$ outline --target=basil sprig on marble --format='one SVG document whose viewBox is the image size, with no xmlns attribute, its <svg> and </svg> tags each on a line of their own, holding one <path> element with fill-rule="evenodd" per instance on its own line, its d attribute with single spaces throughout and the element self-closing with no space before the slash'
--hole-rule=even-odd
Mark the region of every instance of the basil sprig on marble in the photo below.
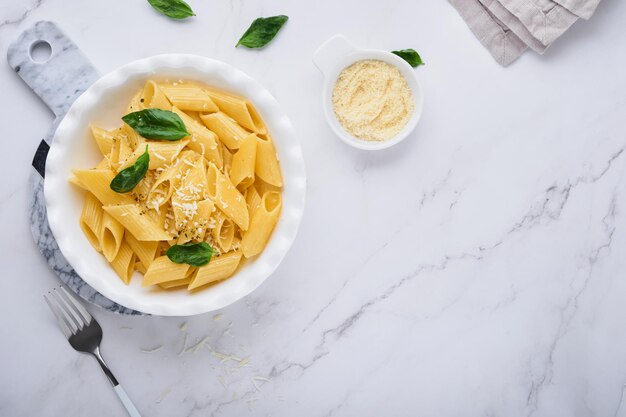
<svg viewBox="0 0 626 417">
<path fill-rule="evenodd" d="M 173 112 L 159 109 L 146 109 L 139 111 L 130 113 L 122 117 L 122 120 L 134 129 L 138 134 L 147 139 L 177 141 L 189 135 L 189 134 L 180 116 Z"/>
<path fill-rule="evenodd" d="M 169 248 L 166 252 L 167 257 L 173 262 L 179 264 L 188 264 L 195 267 L 199 267 L 208 264 L 213 254 L 213 250 L 209 244 L 205 242 L 200 242 L 198 243 L 189 243 L 181 245 L 175 245 Z"/>
<path fill-rule="evenodd" d="M 264 18 L 258 18 L 253 21 L 251 25 L 236 44 L 236 47 L 240 45 L 250 48 L 261 48 L 268 44 L 276 35 L 287 21 L 289 16 L 281 15 Z"/>
<path fill-rule="evenodd" d="M 148 145 L 146 145 L 146 149 L 144 153 L 138 157 L 134 164 L 120 171 L 113 179 L 110 184 L 110 188 L 117 193 L 127 193 L 133 190 L 137 185 L 145 176 L 149 167 L 150 157 L 148 151 Z"/>
<path fill-rule="evenodd" d="M 189 5 L 185 1 L 181 0 L 148 0 L 149 4 L 156 10 L 162 14 L 169 17 L 173 19 L 184 19 L 195 15 L 195 14 Z"/>
<path fill-rule="evenodd" d="M 392 51 L 392 53 L 400 57 L 410 64 L 414 68 L 424 64 L 419 54 L 413 49 L 403 49 L 405 50 Z"/>
</svg>

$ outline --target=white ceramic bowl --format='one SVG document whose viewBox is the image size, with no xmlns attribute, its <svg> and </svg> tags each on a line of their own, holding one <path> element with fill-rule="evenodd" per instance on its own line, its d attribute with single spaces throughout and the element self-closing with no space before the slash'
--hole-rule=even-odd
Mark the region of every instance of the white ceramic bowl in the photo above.
<svg viewBox="0 0 626 417">
<path fill-rule="evenodd" d="M 423 93 L 414 69 L 405 60 L 390 52 L 378 50 L 359 49 L 352 44 L 342 35 L 335 35 L 320 46 L 314 55 L 313 62 L 324 75 L 324 84 L 322 94 L 323 109 L 328 123 L 339 138 L 348 145 L 365 150 L 378 150 L 388 148 L 399 143 L 408 137 L 415 128 L 421 116 L 423 107 Z M 361 60 L 380 60 L 397 67 L 406 80 L 412 92 L 414 101 L 414 111 L 407 125 L 394 137 L 385 141 L 369 141 L 360 139 L 348 133 L 343 127 L 337 118 L 333 109 L 332 96 L 333 90 L 339 75 L 342 70 Z"/>
<path fill-rule="evenodd" d="M 81 277 L 95 289 L 108 298 L 126 307 L 149 314 L 169 316 L 188 316 L 220 309 L 248 295 L 273 273 L 287 253 L 295 238 L 304 210 L 306 183 L 304 163 L 300 144 L 290 121 L 271 94 L 257 82 L 241 71 L 225 63 L 199 56 L 180 54 L 168 54 L 155 56 L 130 63 L 102 77 L 75 101 L 58 127 L 47 158 L 44 190 L 50 227 L 63 254 Z M 139 91 L 148 78 L 195 80 L 245 96 L 254 104 L 265 121 L 275 142 L 284 177 L 283 207 L 280 219 L 264 252 L 254 260 L 246 264 L 232 277 L 205 290 L 193 293 L 182 291 L 159 291 L 152 288 L 141 288 L 139 277 L 135 276 L 128 287 L 120 280 L 104 257 L 93 249 L 79 227 L 79 218 L 85 194 L 67 181 L 73 168 L 93 168 L 101 159 L 94 140 L 90 137 L 89 124 L 112 128 L 122 125 L 121 117 L 132 95 Z"/>
</svg>

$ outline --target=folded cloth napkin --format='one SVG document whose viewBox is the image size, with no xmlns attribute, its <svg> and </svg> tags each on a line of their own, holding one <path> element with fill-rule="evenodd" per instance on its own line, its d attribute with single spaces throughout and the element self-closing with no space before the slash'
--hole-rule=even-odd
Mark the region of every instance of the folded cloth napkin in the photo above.
<svg viewBox="0 0 626 417">
<path fill-rule="evenodd" d="M 544 45 L 548 46 L 564 33 L 579 17 L 558 4 L 550 0 L 498 0 L 503 6 L 519 19 L 532 35 Z"/>
<path fill-rule="evenodd" d="M 466 22 L 475 35 L 501 65 L 506 66 L 514 61 L 529 47 L 536 52 L 542 54 L 557 39 L 570 28 L 572 24 L 580 18 L 589 19 L 601 0 L 449 0 Z"/>
<path fill-rule="evenodd" d="M 520 20 L 500 3 L 498 0 L 479 0 L 480 3 L 492 14 L 503 23 L 505 27 L 509 29 L 527 45 L 533 50 L 541 54 L 546 50 L 547 46 L 543 44 L 536 38 L 532 34 Z"/>
<path fill-rule="evenodd" d="M 559 4 L 579 17 L 588 20 L 592 16 L 596 9 L 600 1 L 601 0 L 555 0 L 555 2 Z"/>
<path fill-rule="evenodd" d="M 463 18 L 467 23 L 470 29 L 479 40 L 489 51 L 495 60 L 503 66 L 507 66 L 520 56 L 527 48 L 526 44 L 483 6 L 478 0 L 449 0 Z"/>
</svg>

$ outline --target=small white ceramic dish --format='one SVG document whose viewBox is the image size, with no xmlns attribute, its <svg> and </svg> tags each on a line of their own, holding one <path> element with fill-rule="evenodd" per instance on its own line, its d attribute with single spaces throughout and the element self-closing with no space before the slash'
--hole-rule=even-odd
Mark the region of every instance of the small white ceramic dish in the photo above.
<svg viewBox="0 0 626 417">
<path fill-rule="evenodd" d="M 81 277 L 97 291 L 119 304 L 144 313 L 168 316 L 188 316 L 220 309 L 248 295 L 273 273 L 286 254 L 295 238 L 304 211 L 306 180 L 303 157 L 299 142 L 291 123 L 272 95 L 257 82 L 241 71 L 225 63 L 199 56 L 180 54 L 168 54 L 155 56 L 130 63 L 102 77 L 75 101 L 58 127 L 47 158 L 44 191 L 50 227 L 63 254 Z M 245 96 L 256 106 L 275 142 L 284 178 L 283 207 L 280 219 L 264 252 L 255 259 L 243 265 L 234 276 L 205 290 L 193 293 L 185 291 L 162 291 L 152 288 L 141 288 L 139 276 L 135 276 L 128 287 L 120 280 L 104 257 L 93 249 L 79 227 L 79 219 L 85 194 L 67 181 L 73 168 L 93 168 L 101 159 L 94 140 L 90 136 L 88 125 L 93 124 L 107 128 L 120 126 L 124 111 L 133 94 L 141 89 L 148 78 L 194 80 Z"/>
<path fill-rule="evenodd" d="M 339 138 L 348 145 L 365 150 L 378 150 L 388 148 L 399 143 L 408 137 L 415 128 L 421 116 L 423 105 L 423 93 L 414 69 L 404 60 L 391 52 L 380 50 L 359 49 L 349 42 L 343 35 L 339 34 L 329 39 L 317 49 L 313 58 L 313 62 L 324 75 L 324 84 L 322 94 L 323 109 L 328 123 Z M 412 92 L 414 100 L 414 111 L 411 118 L 405 127 L 394 137 L 385 141 L 367 141 L 354 137 L 345 130 L 337 118 L 333 109 L 332 96 L 333 90 L 339 75 L 342 70 L 361 60 L 380 60 L 397 67 L 406 80 Z"/>
</svg>

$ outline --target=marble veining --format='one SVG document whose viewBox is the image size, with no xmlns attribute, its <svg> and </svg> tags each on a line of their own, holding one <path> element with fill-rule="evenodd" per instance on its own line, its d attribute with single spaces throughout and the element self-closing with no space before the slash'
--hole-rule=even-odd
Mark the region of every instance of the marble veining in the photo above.
<svg viewBox="0 0 626 417">
<path fill-rule="evenodd" d="M 0 20 L 0 28 L 4 26 L 13 25 L 18 24 L 25 20 L 29 15 L 32 12 L 41 6 L 44 0 L 35 0 L 31 5 L 26 7 L 18 16 L 4 19 L 5 20 Z"/>
</svg>

